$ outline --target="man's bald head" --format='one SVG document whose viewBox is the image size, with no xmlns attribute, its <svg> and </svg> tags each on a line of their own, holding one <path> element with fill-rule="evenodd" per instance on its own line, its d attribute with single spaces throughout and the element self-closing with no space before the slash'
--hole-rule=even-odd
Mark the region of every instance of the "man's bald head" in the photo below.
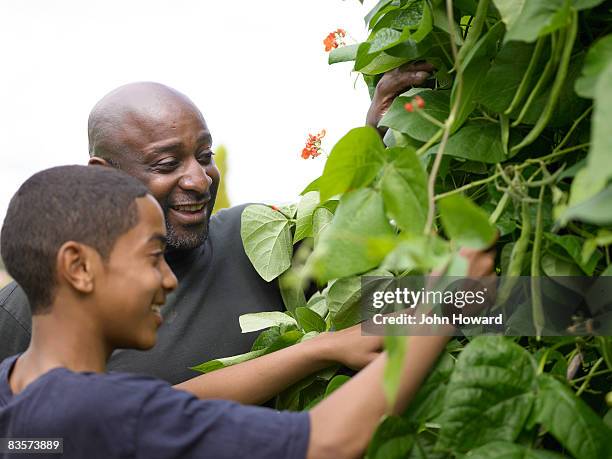
<svg viewBox="0 0 612 459">
<path fill-rule="evenodd" d="M 108 94 L 96 104 L 90 115 L 88 124 L 90 164 L 109 165 L 121 169 L 145 183 L 164 211 L 167 227 L 168 248 L 185 249 L 194 248 L 202 244 L 207 235 L 209 218 L 211 214 L 220 178 L 212 156 L 212 138 L 202 115 L 195 105 L 184 95 L 173 89 L 158 83 L 142 82 L 121 86 Z"/>
<path fill-rule="evenodd" d="M 120 166 L 121 155 L 130 152 L 126 143 L 130 135 L 141 128 L 151 128 L 157 124 L 167 122 L 168 117 L 180 110 L 192 111 L 194 115 L 202 118 L 200 111 L 188 97 L 174 89 L 159 83 L 151 82 L 135 82 L 118 87 L 103 97 L 93 108 L 89 115 L 88 124 L 89 151 L 90 157 L 96 156 L 104 159 L 116 167 Z"/>
</svg>

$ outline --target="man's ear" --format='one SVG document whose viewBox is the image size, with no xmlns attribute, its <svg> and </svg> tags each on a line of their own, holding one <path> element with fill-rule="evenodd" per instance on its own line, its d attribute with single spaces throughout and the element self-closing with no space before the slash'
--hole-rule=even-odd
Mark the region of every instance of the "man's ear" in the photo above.
<svg viewBox="0 0 612 459">
<path fill-rule="evenodd" d="M 94 269 L 95 265 L 100 262 L 100 255 L 93 249 L 83 244 L 72 241 L 68 241 L 61 246 L 57 255 L 57 275 L 66 282 L 74 289 L 84 294 L 93 292 L 95 276 Z"/>
<path fill-rule="evenodd" d="M 98 165 L 103 166 L 110 167 L 111 165 L 108 161 L 100 157 L 95 156 L 91 156 L 88 162 L 88 165 Z"/>
</svg>

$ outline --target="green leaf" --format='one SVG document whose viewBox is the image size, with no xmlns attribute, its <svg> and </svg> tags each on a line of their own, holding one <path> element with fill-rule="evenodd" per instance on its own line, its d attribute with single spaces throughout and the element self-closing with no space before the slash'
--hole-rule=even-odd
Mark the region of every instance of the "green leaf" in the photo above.
<svg viewBox="0 0 612 459">
<path fill-rule="evenodd" d="M 343 375 L 338 375 L 333 377 L 329 383 L 326 389 L 324 397 L 328 397 L 330 395 L 336 390 L 351 379 L 349 376 Z"/>
<path fill-rule="evenodd" d="M 307 307 L 300 307 L 295 310 L 295 313 L 298 323 L 303 330 L 307 333 L 314 331 L 317 332 L 324 332 L 326 329 L 326 324 L 324 320 L 315 312 L 311 309 Z"/>
<path fill-rule="evenodd" d="M 306 306 L 306 301 L 303 287 L 300 280 L 295 272 L 296 271 L 288 270 L 279 277 L 278 282 L 281 295 L 284 304 L 287 311 L 293 313 L 296 308 Z"/>
<path fill-rule="evenodd" d="M 419 46 L 415 43 L 413 47 L 413 52 L 407 55 L 395 56 L 382 52 L 364 56 L 363 60 L 359 63 L 359 67 L 356 59 L 355 71 L 358 71 L 365 75 L 376 75 L 381 74 L 398 67 L 405 63 L 415 59 L 414 55 L 419 55 L 425 52 L 429 49 L 427 46 Z M 360 57 L 358 52 L 357 60 Z"/>
<path fill-rule="evenodd" d="M 435 419 L 442 414 L 444 407 L 444 399 L 446 394 L 447 386 L 454 368 L 454 359 L 446 352 L 439 360 L 434 369 L 430 374 L 411 402 L 407 410 L 402 416 L 408 419 L 422 423 Z"/>
<path fill-rule="evenodd" d="M 265 354 L 265 349 L 260 349 L 260 350 L 248 352 L 247 353 L 225 358 L 218 359 L 212 360 L 190 368 L 191 369 L 203 373 L 207 373 L 223 368 L 244 362 L 248 361 L 261 356 Z"/>
<path fill-rule="evenodd" d="M 383 388 L 386 398 L 388 406 L 394 406 L 396 402 L 400 385 L 404 370 L 404 363 L 408 344 L 406 336 L 384 336 L 385 350 L 387 354 L 387 361 L 384 370 Z"/>
<path fill-rule="evenodd" d="M 551 33 L 553 31 L 566 26 L 569 15 L 569 1 L 565 0 L 492 0 L 501 14 L 502 20 L 506 25 L 507 33 L 506 31 L 505 41 L 519 40 L 529 42 L 535 41 L 539 36 Z"/>
<path fill-rule="evenodd" d="M 326 163 L 322 176 L 319 181 L 320 196 L 321 202 L 326 201 L 337 194 L 343 193 L 350 189 L 354 189 L 367 186 L 375 177 L 384 161 L 384 145 L 377 132 L 374 128 L 367 126 L 353 129 L 347 134 L 334 146 Z"/>
<path fill-rule="evenodd" d="M 549 253 L 545 253 L 542 257 L 541 266 L 544 273 L 549 277 L 577 277 L 583 275 L 582 272 L 576 264 L 565 261 Z"/>
<path fill-rule="evenodd" d="M 543 374 L 538 377 L 539 391 L 536 406 L 536 416 L 537 422 L 542 424 L 576 459 L 602 459 L 612 457 L 612 430 L 608 429 L 598 415 L 566 386 L 549 375 Z"/>
<path fill-rule="evenodd" d="M 402 238 L 393 250 L 387 254 L 380 268 L 399 273 L 415 270 L 415 269 L 425 274 L 449 261 L 450 251 L 448 242 L 439 237 L 434 237 L 409 234 L 411 235 L 402 235 Z"/>
<path fill-rule="evenodd" d="M 321 236 L 331 223 L 333 219 L 334 214 L 326 207 L 317 207 L 313 213 L 313 233 L 315 241 L 315 247 L 317 247 Z"/>
<path fill-rule="evenodd" d="M 264 331 L 256 341 L 251 352 L 230 357 L 212 360 L 191 368 L 192 369 L 200 372 L 205 373 L 244 362 L 290 346 L 298 342 L 303 337 L 303 333 L 297 330 L 290 330 L 280 334 L 280 327 L 273 327 L 272 329 Z"/>
<path fill-rule="evenodd" d="M 445 232 L 450 239 L 455 241 L 459 246 L 477 249 L 484 249 L 490 246 L 496 238 L 496 230 L 494 226 L 489 223 L 487 214 L 470 200 L 462 196 L 456 194 L 442 198 L 438 201 L 438 205 L 441 219 Z"/>
<path fill-rule="evenodd" d="M 403 108 L 406 103 L 411 101 L 412 97 L 406 97 L 400 96 L 395 99 L 387 113 L 384 115 L 379 124 L 382 126 L 388 127 L 400 132 L 404 133 L 417 140 L 424 142 L 428 141 L 440 128 L 434 124 L 420 116 L 417 112 L 410 113 Z M 449 91 L 439 90 L 433 91 L 425 90 L 418 93 L 425 100 L 425 106 L 422 110 L 429 115 L 443 123 L 449 114 Z"/>
<path fill-rule="evenodd" d="M 417 28 L 423 19 L 425 3 L 423 0 L 411 1 L 406 5 L 398 9 L 389 12 L 383 15 L 373 28 L 373 30 L 377 31 L 384 28 L 391 28 L 401 30 L 408 28 Z"/>
<path fill-rule="evenodd" d="M 362 291 L 362 280 L 367 294 L 368 288 L 377 287 L 381 287 L 381 282 L 369 281 L 364 277 L 355 276 L 339 279 L 331 284 L 326 296 L 329 312 L 332 318 L 332 324 L 336 330 L 344 329 L 357 324 L 361 321 L 361 307 L 360 302 Z M 383 269 L 376 269 L 365 274 L 364 276 L 381 277 L 391 277 L 389 282 L 393 282 L 393 278 L 391 273 Z"/>
<path fill-rule="evenodd" d="M 455 132 L 464 122 L 476 106 L 476 97 L 481 88 L 482 84 L 491 65 L 491 60 L 497 51 L 497 45 L 503 34 L 504 30 L 503 23 L 499 22 L 492 27 L 488 31 L 475 45 L 467 55 L 463 64 L 464 68 L 463 83 L 461 94 L 461 101 L 451 132 Z M 454 105 L 457 95 L 458 82 L 456 79 L 452 88 L 450 105 Z"/>
<path fill-rule="evenodd" d="M 612 60 L 612 34 L 599 39 L 591 45 L 585 59 L 582 69 L 582 75 L 576 80 L 575 87 L 576 93 L 582 97 L 591 98 L 595 98 L 595 91 L 600 75 L 605 71 L 606 67 Z"/>
<path fill-rule="evenodd" d="M 315 191 L 310 191 L 312 192 L 305 193 L 298 205 L 297 210 L 297 216 L 295 233 L 293 241 L 294 244 L 307 237 L 313 237 L 312 218 L 313 213 L 319 202 L 319 193 Z"/>
<path fill-rule="evenodd" d="M 314 191 L 319 191 L 319 182 L 321 178 L 320 176 L 319 176 L 307 185 L 305 189 L 300 193 L 300 195 L 304 195 L 309 192 Z"/>
<path fill-rule="evenodd" d="M 428 204 L 427 199 L 427 176 L 413 148 L 396 147 L 387 151 L 395 153 L 395 159 L 385 167 L 381 181 L 381 190 L 387 214 L 396 222 L 397 226 L 403 230 L 418 233 L 422 232 L 426 222 Z"/>
<path fill-rule="evenodd" d="M 282 213 L 273 210 L 268 206 L 256 204 L 245 208 L 241 217 L 241 236 L 247 256 L 260 276 L 266 281 L 271 281 L 289 268 L 293 251 L 290 226 L 290 222 Z"/>
<path fill-rule="evenodd" d="M 475 98 L 476 102 L 483 104 L 487 108 L 495 112 L 502 112 L 508 108 L 514 97 L 529 63 L 534 50 L 534 45 L 520 42 L 510 42 L 503 45 L 495 57 L 492 64 L 480 86 Z"/>
<path fill-rule="evenodd" d="M 541 450 L 533 450 L 521 445 L 507 442 L 491 442 L 481 447 L 471 451 L 466 455 L 466 459 L 551 459 L 560 459 L 566 457 L 553 452 Z"/>
<path fill-rule="evenodd" d="M 570 202 L 572 206 L 584 201 L 602 190 L 612 177 L 612 138 L 609 134 L 609 128 L 612 117 L 612 62 L 607 65 L 598 80 L 595 90 L 595 98 L 592 122 L 591 145 L 587 159 L 587 166 L 578 173 L 572 184 Z"/>
<path fill-rule="evenodd" d="M 369 253 L 367 241 L 371 238 L 392 236 L 394 232 L 384 213 L 382 196 L 376 191 L 369 189 L 360 189 L 345 194 L 340 201 L 336 213 L 332 222 L 322 235 L 309 261 L 313 264 L 314 272 L 320 282 L 325 282 L 331 279 L 349 276 L 364 272 L 377 266 L 384 256 Z"/>
<path fill-rule="evenodd" d="M 379 1 L 368 14 L 364 18 L 366 25 L 372 25 L 371 22 L 381 11 L 385 7 L 390 3 L 393 1 L 391 0 L 379 0 Z"/>
<path fill-rule="evenodd" d="M 509 158 L 504 152 L 500 136 L 500 128 L 498 124 L 484 121 L 475 121 L 467 123 L 454 134 L 450 136 L 444 153 L 446 155 L 489 164 L 494 164 L 502 162 Z M 426 152 L 432 155 L 438 152 L 439 145 L 436 145 Z"/>
<path fill-rule="evenodd" d="M 269 312 L 264 312 L 243 314 L 239 317 L 239 321 L 242 333 L 246 333 L 264 329 L 269 327 L 281 325 L 292 325 L 296 326 L 297 322 L 289 315 L 285 313 L 277 311 L 273 311 Z"/>
<path fill-rule="evenodd" d="M 327 301 L 325 296 L 321 292 L 317 292 L 307 301 L 307 307 L 311 309 L 319 315 L 319 316 L 324 317 L 327 315 L 328 311 Z"/>
<path fill-rule="evenodd" d="M 255 351 L 265 349 L 271 345 L 279 339 L 282 335 L 280 326 L 274 326 L 266 330 L 265 330 L 259 334 L 252 346 L 251 351 Z"/>
<path fill-rule="evenodd" d="M 407 457 L 407 455 L 412 449 L 415 442 L 414 435 L 410 435 L 415 431 L 413 424 L 402 417 L 391 416 L 384 419 L 378 428 L 373 437 L 368 448 L 366 456 L 369 459 L 402 459 Z"/>
<path fill-rule="evenodd" d="M 337 48 L 332 49 L 329 54 L 328 60 L 328 64 L 332 65 L 333 64 L 342 62 L 353 61 L 356 59 L 359 44 L 351 44 L 349 45 L 341 46 Z"/>
<path fill-rule="evenodd" d="M 602 255 L 600 252 L 594 252 L 589 258 L 586 263 L 583 263 L 582 256 L 582 249 L 583 241 L 580 237 L 573 235 L 564 235 L 562 236 L 550 233 L 544 233 L 545 237 L 550 241 L 564 249 L 572 258 L 576 263 L 588 276 L 592 276 L 596 266 Z"/>
<path fill-rule="evenodd" d="M 443 413 L 440 419 L 441 427 L 438 445 L 439 448 L 465 452 L 493 441 L 514 441 L 522 430 L 534 404 L 535 376 L 535 363 L 528 352 L 507 338 L 496 336 L 474 338 L 460 354 L 447 389 Z"/>
<path fill-rule="evenodd" d="M 405 35 L 398 31 L 390 28 L 385 28 L 378 30 L 370 40 L 368 40 L 369 44 L 368 53 L 374 53 L 382 51 L 392 47 L 397 44 L 403 39 L 407 38 L 408 33 Z"/>
<path fill-rule="evenodd" d="M 597 225 L 607 225 L 612 224 L 612 185 L 594 196 L 567 209 L 560 218 L 561 222 L 566 222 L 570 220 L 576 220 Z"/>
</svg>

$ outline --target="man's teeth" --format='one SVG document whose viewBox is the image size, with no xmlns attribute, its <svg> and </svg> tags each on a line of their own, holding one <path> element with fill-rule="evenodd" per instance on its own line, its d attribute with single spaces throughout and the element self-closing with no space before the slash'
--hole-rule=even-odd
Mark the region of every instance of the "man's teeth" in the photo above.
<svg viewBox="0 0 612 459">
<path fill-rule="evenodd" d="M 196 205 L 179 205 L 174 206 L 172 207 L 176 210 L 193 212 L 202 210 L 204 208 L 204 204 L 200 204 Z"/>
<path fill-rule="evenodd" d="M 152 305 L 151 308 L 152 311 L 158 314 L 161 314 L 161 306 L 157 305 Z"/>
</svg>

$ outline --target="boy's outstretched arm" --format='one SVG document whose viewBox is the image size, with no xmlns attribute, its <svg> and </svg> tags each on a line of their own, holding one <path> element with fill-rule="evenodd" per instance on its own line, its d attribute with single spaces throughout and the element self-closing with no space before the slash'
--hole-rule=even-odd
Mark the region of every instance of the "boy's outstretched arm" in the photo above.
<svg viewBox="0 0 612 459">
<path fill-rule="evenodd" d="M 320 459 L 325 458 L 337 459 L 358 457 L 363 453 L 380 421 L 381 416 L 388 412 L 398 414 L 402 412 L 416 393 L 450 338 L 449 336 L 410 336 L 407 342 L 407 350 L 403 366 L 404 370 L 401 380 L 396 403 L 393 407 L 388 406 L 383 390 L 384 370 L 387 358 L 385 353 L 376 358 L 374 362 L 313 408 L 310 412 L 311 428 L 308 452 L 308 458 Z M 494 259 L 492 253 L 463 249 L 461 253 L 469 262 L 468 276 L 478 278 L 490 275 L 493 269 Z"/>
<path fill-rule="evenodd" d="M 356 370 L 361 369 L 378 357 L 382 349 L 382 337 L 361 335 L 361 326 L 358 325 L 341 331 L 323 333 L 314 338 L 258 358 L 196 377 L 174 386 L 175 389 L 187 391 L 202 399 L 216 398 L 230 400 L 246 404 L 262 404 L 298 381 L 335 363 L 339 363 Z"/>
</svg>

